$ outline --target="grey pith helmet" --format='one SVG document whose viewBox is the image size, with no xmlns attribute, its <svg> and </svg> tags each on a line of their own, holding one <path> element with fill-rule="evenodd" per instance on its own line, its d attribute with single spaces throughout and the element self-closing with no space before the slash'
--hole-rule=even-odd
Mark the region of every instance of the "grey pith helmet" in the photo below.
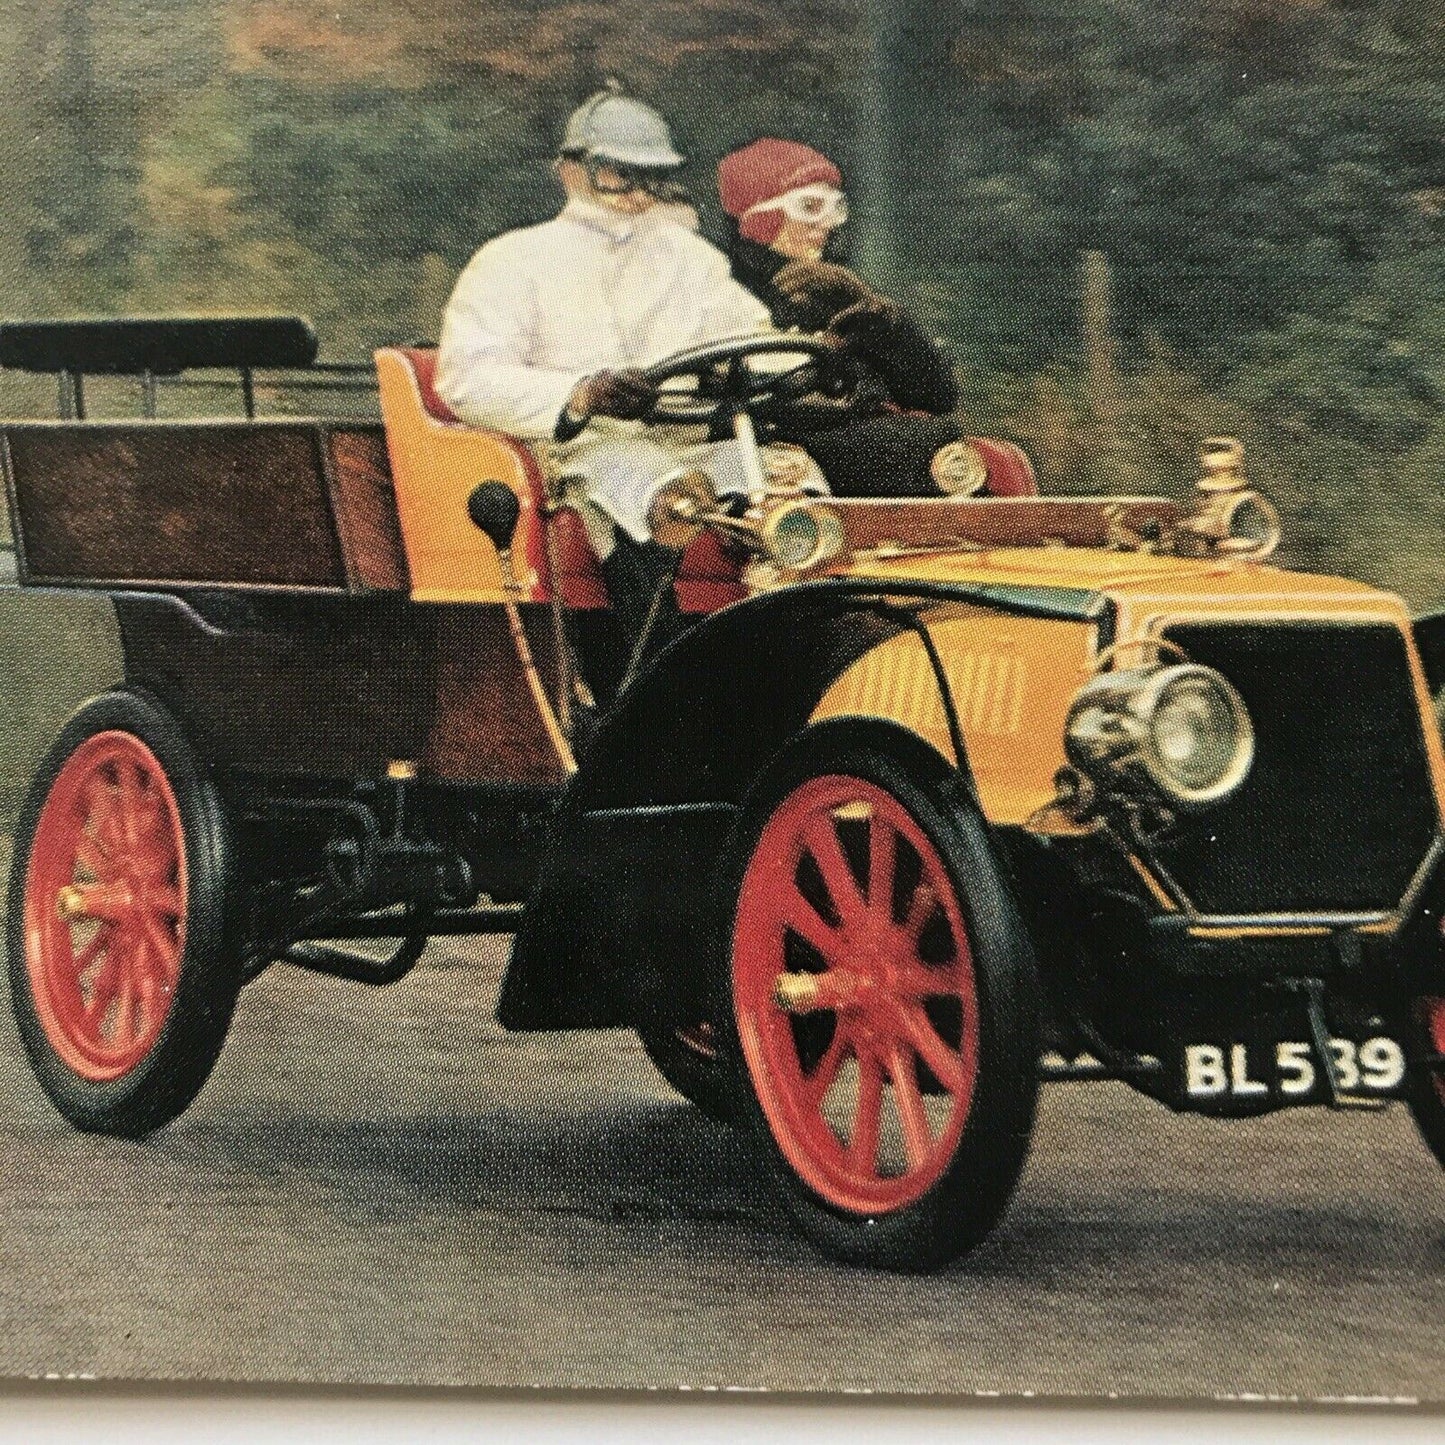
<svg viewBox="0 0 1445 1445">
<path fill-rule="evenodd" d="M 669 128 L 661 115 L 645 103 L 609 88 L 595 93 L 573 112 L 567 123 L 560 149 L 562 155 L 605 161 L 641 168 L 665 168 L 684 165 L 684 157 L 675 149 Z"/>
</svg>

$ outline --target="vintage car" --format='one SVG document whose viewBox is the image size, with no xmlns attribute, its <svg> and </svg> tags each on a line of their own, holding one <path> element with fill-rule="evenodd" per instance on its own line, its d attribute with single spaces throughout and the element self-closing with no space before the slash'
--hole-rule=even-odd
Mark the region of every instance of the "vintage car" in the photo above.
<svg viewBox="0 0 1445 1445">
<path fill-rule="evenodd" d="M 208 1077 L 241 987 L 278 962 L 376 985 L 401 979 L 437 934 L 515 934 L 497 1016 L 508 1029 L 635 1028 L 667 1078 L 703 1108 L 748 1130 L 800 1229 L 837 1259 L 908 1271 L 942 1266 L 983 1240 L 1002 1215 L 1027 1154 L 1041 1080 L 1118 1080 L 1176 1110 L 1232 1117 L 1303 1104 L 1369 1110 L 1407 1099 L 1429 1148 L 1445 1160 L 1445 751 L 1432 698 L 1445 684 L 1445 613 L 1413 621 L 1401 601 L 1367 585 L 1270 566 L 1279 521 L 1226 438 L 1207 442 L 1192 497 L 1039 497 L 1017 448 L 977 438 L 940 461 L 952 494 L 922 501 L 801 496 L 795 458 L 765 442 L 770 418 L 821 383 L 845 413 L 859 375 L 808 338 L 749 338 L 675 358 L 652 421 L 693 422 L 742 441 L 754 486 L 743 517 L 683 481 L 657 515 L 680 560 L 672 585 L 686 626 L 661 649 L 621 635 L 569 484 L 523 444 L 459 426 L 431 388 L 432 352 L 396 347 L 375 356 L 382 423 L 254 415 L 256 368 L 308 366 L 316 337 L 302 320 L 10 324 L 0 329 L 0 364 L 60 376 L 68 417 L 4 422 L 2 444 L 21 591 L 109 597 L 124 649 L 124 680 L 71 715 L 37 771 L 15 828 L 7 939 L 14 1011 L 38 1081 L 78 1129 L 139 1137 L 180 1114 Z M 221 420 L 155 420 L 156 378 L 221 365 L 242 371 L 247 415 Z M 147 416 L 86 420 L 84 380 L 92 372 L 139 376 Z"/>
</svg>

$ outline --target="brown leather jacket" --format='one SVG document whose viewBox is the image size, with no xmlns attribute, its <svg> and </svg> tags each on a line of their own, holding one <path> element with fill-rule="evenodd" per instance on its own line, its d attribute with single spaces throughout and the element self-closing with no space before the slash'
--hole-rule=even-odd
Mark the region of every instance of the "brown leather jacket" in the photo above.
<svg viewBox="0 0 1445 1445">
<path fill-rule="evenodd" d="M 889 399 L 901 409 L 941 415 L 954 411 L 960 396 L 951 366 L 936 344 L 910 316 L 898 309 L 895 320 L 880 337 L 856 348 L 886 385 Z M 772 283 L 789 258 L 735 234 L 729 248 L 735 278 L 763 301 L 779 329 L 823 330 L 831 319 L 816 308 L 799 308 Z"/>
</svg>

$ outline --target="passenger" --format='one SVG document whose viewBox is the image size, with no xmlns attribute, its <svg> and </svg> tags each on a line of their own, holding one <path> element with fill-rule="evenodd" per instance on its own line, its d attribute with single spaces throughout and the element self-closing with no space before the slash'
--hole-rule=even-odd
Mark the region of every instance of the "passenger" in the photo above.
<svg viewBox="0 0 1445 1445">
<path fill-rule="evenodd" d="M 717 167 L 721 205 L 733 222 L 730 251 L 735 277 L 766 304 L 776 327 L 833 335 L 865 361 L 887 389 L 871 408 L 845 417 L 825 404 L 798 404 L 774 426 L 775 438 L 804 445 L 820 465 L 834 494 L 846 496 L 938 496 L 942 490 L 929 469 L 938 450 L 961 437 L 960 425 L 952 413 L 960 397 L 950 363 L 923 330 L 892 300 L 878 294 L 849 268 L 823 258 L 848 214 L 840 169 L 821 152 L 793 141 L 765 137 L 725 157 Z"/>
<path fill-rule="evenodd" d="M 547 222 L 499 236 L 481 247 L 460 276 L 443 316 L 436 381 L 438 392 L 465 423 L 552 444 L 563 472 L 579 478 L 610 523 L 589 517 L 589 530 L 623 626 L 635 639 L 676 560 L 653 542 L 648 514 L 662 486 L 687 470 L 701 470 L 721 496 L 746 493 L 746 481 L 735 441 L 697 442 L 697 433 L 640 426 L 656 395 L 643 370 L 683 349 L 770 328 L 768 308 L 733 278 L 726 257 L 691 228 L 676 177 L 684 162 L 662 117 L 647 104 L 606 89 L 579 106 L 567 124 L 554 169 L 567 198 L 560 215 Z"/>
</svg>

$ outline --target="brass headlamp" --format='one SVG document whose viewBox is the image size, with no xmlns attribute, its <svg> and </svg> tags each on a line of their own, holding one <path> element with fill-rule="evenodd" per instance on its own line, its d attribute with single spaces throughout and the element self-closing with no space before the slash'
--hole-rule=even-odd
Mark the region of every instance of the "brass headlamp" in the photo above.
<svg viewBox="0 0 1445 1445">
<path fill-rule="evenodd" d="M 1200 452 L 1201 474 L 1197 482 L 1193 508 L 1174 525 L 1174 550 L 1181 555 L 1219 555 L 1242 560 L 1263 560 L 1276 550 L 1281 535 L 1279 514 L 1270 500 L 1250 485 L 1243 471 L 1243 445 L 1233 437 L 1215 437 L 1203 441 Z"/>
<path fill-rule="evenodd" d="M 835 511 L 810 501 L 796 500 L 766 510 L 759 531 L 760 540 L 768 558 L 784 571 L 804 571 L 822 565 L 838 556 L 846 541 L 842 520 Z"/>
<path fill-rule="evenodd" d="M 1216 670 L 1194 663 L 1155 664 L 1101 673 L 1084 685 L 1075 696 L 1066 719 L 1064 741 L 1067 758 L 1103 798 L 1160 803 L 1173 810 L 1194 811 L 1222 802 L 1236 791 L 1248 776 L 1254 756 L 1254 730 L 1246 707 L 1236 688 Z"/>
</svg>

